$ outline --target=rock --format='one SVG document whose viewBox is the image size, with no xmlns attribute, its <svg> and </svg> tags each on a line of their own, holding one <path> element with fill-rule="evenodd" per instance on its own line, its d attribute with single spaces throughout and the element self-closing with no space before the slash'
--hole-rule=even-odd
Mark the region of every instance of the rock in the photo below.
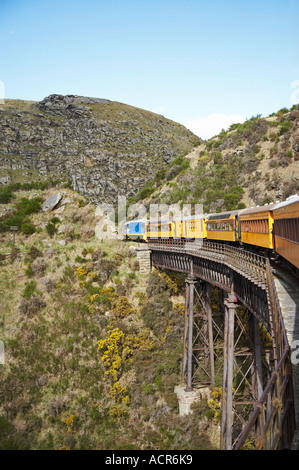
<svg viewBox="0 0 299 470">
<path fill-rule="evenodd" d="M 58 229 L 57 233 L 59 234 L 65 232 L 65 227 L 66 229 L 65 225 L 61 225 Z"/>
<path fill-rule="evenodd" d="M 66 204 L 71 203 L 71 201 L 69 197 L 68 197 L 64 199 L 63 200 L 61 204 L 61 206 L 64 206 Z"/>
<path fill-rule="evenodd" d="M 65 205 L 61 205 L 61 207 L 59 207 L 59 208 L 55 210 L 55 215 L 57 214 L 61 214 L 64 210 L 65 209 Z"/>
<path fill-rule="evenodd" d="M 157 171 L 164 167 L 175 157 L 191 150 L 198 137 L 181 125 L 145 110 L 141 110 L 121 103 L 111 102 L 105 99 L 53 94 L 38 103 L 26 104 L 26 112 L 21 102 L 0 110 L 0 130 L 1 178 L 3 184 L 7 184 L 17 176 L 25 183 L 45 179 L 51 179 L 61 181 L 82 194 L 92 203 L 117 203 L 118 195 L 133 196 L 152 178 Z M 70 203 L 67 193 L 61 190 L 63 198 L 60 202 L 60 207 Z"/>
<path fill-rule="evenodd" d="M 234 150 L 233 155 L 235 155 L 241 157 L 244 155 L 244 149 L 242 148 L 238 148 Z"/>
<path fill-rule="evenodd" d="M 44 203 L 42 205 L 42 210 L 46 212 L 54 209 L 59 203 L 62 197 L 62 196 L 59 192 L 48 197 Z"/>
</svg>

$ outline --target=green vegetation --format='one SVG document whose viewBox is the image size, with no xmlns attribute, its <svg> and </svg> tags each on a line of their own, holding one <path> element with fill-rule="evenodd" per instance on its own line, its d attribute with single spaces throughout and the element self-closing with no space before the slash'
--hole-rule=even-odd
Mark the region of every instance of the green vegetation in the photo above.
<svg viewBox="0 0 299 470">
<path fill-rule="evenodd" d="M 51 222 L 47 222 L 49 223 L 46 225 L 46 229 L 47 233 L 51 236 L 51 239 L 57 231 L 56 225 Z"/>
<path fill-rule="evenodd" d="M 35 214 L 40 211 L 41 205 L 41 197 L 36 197 L 31 199 L 23 198 L 19 199 L 14 205 L 11 211 L 7 212 L 0 220 L 0 232 L 4 232 L 9 231 L 11 226 L 18 226 L 24 234 L 29 235 L 33 234 L 35 232 L 35 228 L 34 224 L 30 220 L 30 215 Z"/>
<path fill-rule="evenodd" d="M 197 203 L 203 200 L 203 210 L 207 212 L 211 211 L 232 210 L 243 207 L 239 204 L 244 191 L 239 183 L 238 185 L 238 176 L 243 166 L 243 162 L 235 156 L 232 156 L 223 160 L 221 152 L 217 151 L 208 158 L 209 166 L 207 166 L 207 159 L 204 157 L 200 160 L 196 171 L 180 176 L 178 182 L 174 184 L 166 195 L 163 201 L 170 204 L 181 202 L 187 203 Z"/>
<path fill-rule="evenodd" d="M 138 264 L 128 245 L 113 240 L 99 245 L 92 234 L 83 241 L 87 221 L 93 216 L 93 209 L 87 206 L 79 207 L 76 202 L 76 225 L 71 229 L 80 234 L 80 238 L 69 238 L 66 246 L 59 246 L 59 233 L 52 240 L 46 229 L 30 238 L 20 235 L 17 241 L 20 249 L 15 258 L 2 261 L 0 285 L 5 327 L 1 333 L 7 353 L 0 386 L 0 449 L 39 449 L 195 449 L 211 449 L 218 445 L 212 441 L 207 430 L 217 428 L 219 420 L 212 416 L 206 421 L 209 407 L 208 402 L 200 414 L 181 418 L 178 413 L 178 401 L 173 388 L 180 383 L 184 308 L 181 298 L 184 293 L 184 275 L 177 273 L 161 273 L 156 271 L 144 276 L 138 273 Z M 35 226 L 58 223 L 50 213 L 35 212 Z M 68 223 L 73 216 L 74 206 L 70 205 L 64 210 L 64 220 Z M 24 200 L 18 206 L 20 211 L 31 212 Z M 204 432 L 198 429 L 200 419 L 204 424 Z M 8 236 L 5 232 L 1 234 L 3 243 Z M 47 248 L 46 237 L 51 241 L 51 248 Z M 18 277 L 14 275 L 18 264 Z"/>
<path fill-rule="evenodd" d="M 291 121 L 282 119 L 280 122 L 280 128 L 279 133 L 278 135 L 280 136 L 284 134 L 290 130 L 292 125 Z"/>
<path fill-rule="evenodd" d="M 177 158 L 165 168 L 160 170 L 139 195 L 129 200 L 128 205 L 141 199 L 147 198 L 147 205 L 151 202 L 163 204 L 172 204 L 179 203 L 181 207 L 185 204 L 198 204 L 202 203 L 204 212 L 218 212 L 229 210 L 241 209 L 248 205 L 248 200 L 253 200 L 249 204 L 262 205 L 264 200 L 275 200 L 288 197 L 299 190 L 298 183 L 294 181 L 290 182 L 287 174 L 283 175 L 284 181 L 283 185 L 279 181 L 279 186 L 285 189 L 274 195 L 278 177 L 275 171 L 277 167 L 286 168 L 299 158 L 296 136 L 294 136 L 292 148 L 287 148 L 287 142 L 282 137 L 296 127 L 292 124 L 298 119 L 298 109 L 294 105 L 291 109 L 283 108 L 272 115 L 271 119 L 264 118 L 259 114 L 241 123 L 232 124 L 227 131 L 223 130 L 219 135 L 205 142 L 201 142 L 199 146 L 197 165 L 190 166 L 190 159 L 182 157 Z M 270 178 L 263 177 L 265 163 L 268 159 L 267 165 L 271 170 Z M 158 189 L 164 186 L 160 194 Z M 194 159 L 194 154 L 189 156 Z"/>
<path fill-rule="evenodd" d="M 5 204 L 9 203 L 14 196 L 14 195 L 10 187 L 6 186 L 0 186 L 0 202 L 1 204 Z"/>
</svg>

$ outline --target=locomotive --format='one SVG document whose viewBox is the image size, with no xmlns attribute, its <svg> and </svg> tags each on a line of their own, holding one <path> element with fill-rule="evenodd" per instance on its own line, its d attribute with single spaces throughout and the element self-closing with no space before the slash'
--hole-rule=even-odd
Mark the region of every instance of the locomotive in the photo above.
<svg viewBox="0 0 299 470">
<path fill-rule="evenodd" d="M 299 196 L 295 195 L 279 203 L 268 204 L 258 207 L 210 214 L 196 215 L 174 219 L 149 220 L 143 219 L 126 222 L 124 228 L 123 239 L 136 241 L 149 242 L 159 239 L 178 239 L 189 241 L 198 239 L 226 243 L 239 246 L 265 254 L 270 253 L 282 258 L 299 270 Z"/>
</svg>

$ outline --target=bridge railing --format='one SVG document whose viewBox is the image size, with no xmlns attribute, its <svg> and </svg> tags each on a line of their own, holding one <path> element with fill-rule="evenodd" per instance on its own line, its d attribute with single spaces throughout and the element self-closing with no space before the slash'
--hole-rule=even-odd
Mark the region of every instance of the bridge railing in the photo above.
<svg viewBox="0 0 299 470">
<path fill-rule="evenodd" d="M 149 247 L 154 250 L 191 254 L 190 255 L 204 257 L 210 260 L 221 262 L 237 270 L 253 281 L 265 285 L 267 281 L 266 266 L 266 258 L 260 255 L 235 247 L 221 243 L 207 241 L 205 240 L 185 241 L 182 239 L 165 239 L 162 238 L 149 241 Z"/>
</svg>

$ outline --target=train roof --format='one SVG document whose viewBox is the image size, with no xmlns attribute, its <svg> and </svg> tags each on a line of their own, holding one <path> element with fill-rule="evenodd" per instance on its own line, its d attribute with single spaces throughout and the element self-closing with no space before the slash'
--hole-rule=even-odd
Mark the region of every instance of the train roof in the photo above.
<svg viewBox="0 0 299 470">
<path fill-rule="evenodd" d="M 135 219 L 137 220 L 132 220 L 125 222 L 128 223 L 145 223 L 146 221 L 146 219 Z"/>
<path fill-rule="evenodd" d="M 261 212 L 265 212 L 272 211 L 276 208 L 278 204 L 276 203 L 272 203 L 261 206 L 258 206 L 247 209 L 242 210 L 242 215 L 253 214 Z"/>
<path fill-rule="evenodd" d="M 291 196 L 284 201 L 276 205 L 275 210 L 279 209 L 286 206 L 299 202 L 299 197 L 298 195 L 295 195 Z"/>
<path fill-rule="evenodd" d="M 161 223 L 169 223 L 174 219 L 149 219 L 145 222 L 150 223 L 154 223 L 152 224 Z"/>
<path fill-rule="evenodd" d="M 242 210 L 236 210 L 232 211 L 228 211 L 219 213 L 212 213 L 207 215 L 208 220 L 212 220 L 227 219 L 231 217 L 232 216 L 237 215 L 242 212 L 244 211 Z"/>
<path fill-rule="evenodd" d="M 173 221 L 181 221 L 181 220 L 185 221 L 198 219 L 202 219 L 207 217 L 207 215 L 205 214 L 193 214 L 195 215 L 185 216 L 181 218 L 174 218 Z"/>
</svg>

